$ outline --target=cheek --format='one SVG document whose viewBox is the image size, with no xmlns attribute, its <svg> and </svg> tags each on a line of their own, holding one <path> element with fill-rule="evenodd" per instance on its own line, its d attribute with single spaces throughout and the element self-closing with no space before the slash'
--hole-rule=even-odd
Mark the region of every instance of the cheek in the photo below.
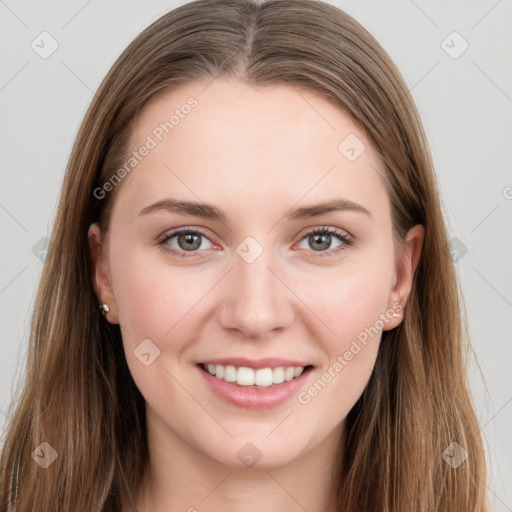
<svg viewBox="0 0 512 512">
<path fill-rule="evenodd" d="M 112 268 L 111 275 L 127 364 L 138 388 L 150 404 L 179 401 L 180 392 L 171 376 L 177 371 L 181 354 L 195 338 L 193 328 L 190 323 L 198 303 L 213 284 L 208 284 L 208 280 L 197 276 L 192 269 L 172 268 L 165 262 L 165 258 L 150 258 L 147 249 L 122 252 L 123 258 L 112 257 L 117 263 Z M 149 352 L 148 360 L 146 366 L 142 356 Z"/>
<path fill-rule="evenodd" d="M 362 394 L 372 374 L 378 353 L 383 324 L 382 315 L 385 311 L 387 297 L 386 280 L 377 283 L 374 274 L 363 274 L 340 280 L 338 285 L 329 287 L 329 292 L 322 296 L 314 295 L 311 300 L 316 302 L 320 317 L 329 328 L 321 337 L 317 336 L 316 339 L 326 356 L 325 362 L 319 370 L 314 381 L 298 395 L 297 399 L 308 415 L 323 418 L 323 424 L 317 427 L 327 431 L 345 418 Z M 326 409 L 330 411 L 328 417 L 324 417 Z"/>
<path fill-rule="evenodd" d="M 173 347 L 179 348 L 179 339 L 172 334 L 187 322 L 187 315 L 204 297 L 215 281 L 210 282 L 211 275 L 191 267 L 171 267 L 164 257 L 149 257 L 147 249 L 123 252 L 123 258 L 115 258 L 118 262 L 111 273 L 118 314 L 120 323 L 127 335 L 125 339 L 129 344 L 139 343 L 146 338 L 151 339 L 160 346 L 169 345 L 169 340 L 173 341 Z"/>
<path fill-rule="evenodd" d="M 381 260 L 378 264 L 347 264 L 337 275 L 317 281 L 318 286 L 308 288 L 307 303 L 310 308 L 322 322 L 321 337 L 317 326 L 316 337 L 313 325 L 319 326 L 318 320 L 310 325 L 311 334 L 321 346 L 326 356 L 325 362 L 322 366 L 320 378 L 322 382 L 318 383 L 315 390 L 311 390 L 312 396 L 325 388 L 330 388 L 324 395 L 325 400 L 333 400 L 340 405 L 340 410 L 346 414 L 358 399 L 372 373 L 377 356 L 389 297 L 393 266 L 392 256 Z M 305 288 L 302 293 L 307 293 Z"/>
<path fill-rule="evenodd" d="M 344 350 L 349 342 L 367 328 L 373 327 L 377 323 L 377 329 L 382 330 L 380 315 L 385 312 L 389 297 L 392 272 L 388 269 L 381 271 L 380 269 L 367 267 L 363 268 L 345 267 L 339 274 L 317 280 L 314 287 L 310 286 L 302 291 L 302 296 L 307 297 L 307 303 L 310 308 L 323 322 L 326 328 L 326 334 L 325 339 L 328 344 L 330 355 L 335 351 Z"/>
</svg>

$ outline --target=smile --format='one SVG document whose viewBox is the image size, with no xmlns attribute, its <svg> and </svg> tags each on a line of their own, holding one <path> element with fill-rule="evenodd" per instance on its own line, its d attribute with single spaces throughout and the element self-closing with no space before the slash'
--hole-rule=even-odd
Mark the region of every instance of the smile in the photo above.
<svg viewBox="0 0 512 512">
<path fill-rule="evenodd" d="M 221 380 L 231 383 L 235 383 L 239 386 L 250 387 L 260 389 L 269 387 L 287 382 L 299 377 L 310 365 L 303 367 L 296 367 L 294 366 L 273 368 L 269 367 L 257 369 L 242 366 L 238 367 L 233 365 L 205 364 L 200 365 L 203 370 Z"/>
<path fill-rule="evenodd" d="M 297 395 L 310 379 L 314 377 L 313 370 L 313 365 L 299 366 L 286 366 L 282 360 L 278 363 L 274 360 L 265 362 L 261 361 L 257 363 L 239 360 L 238 364 L 219 364 L 215 362 L 195 364 L 201 380 L 205 382 L 206 386 L 213 394 L 224 402 L 239 408 L 258 410 L 268 409 L 284 404 Z M 251 368 L 242 364 L 251 364 L 260 368 Z"/>
</svg>

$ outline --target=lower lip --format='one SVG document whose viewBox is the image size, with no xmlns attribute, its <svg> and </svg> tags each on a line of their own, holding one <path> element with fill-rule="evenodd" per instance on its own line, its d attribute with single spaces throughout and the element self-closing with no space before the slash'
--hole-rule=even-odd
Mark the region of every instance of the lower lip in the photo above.
<svg viewBox="0 0 512 512">
<path fill-rule="evenodd" d="M 296 395 L 313 369 L 311 366 L 298 377 L 283 383 L 260 389 L 243 386 L 220 379 L 203 370 L 199 365 L 196 367 L 210 388 L 218 397 L 231 404 L 242 408 L 258 410 L 270 408 L 283 404 L 293 396 Z"/>
</svg>

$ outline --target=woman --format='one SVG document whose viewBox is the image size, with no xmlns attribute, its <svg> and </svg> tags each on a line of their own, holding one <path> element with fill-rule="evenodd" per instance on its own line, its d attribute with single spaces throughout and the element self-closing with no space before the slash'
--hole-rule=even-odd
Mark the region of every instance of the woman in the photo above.
<svg viewBox="0 0 512 512">
<path fill-rule="evenodd" d="M 486 511 L 484 454 L 464 368 L 465 331 L 458 300 L 458 290 L 431 159 L 419 116 L 399 72 L 376 40 L 346 13 L 328 4 L 310 0 L 228 1 L 198 0 L 167 13 L 138 36 L 121 55 L 101 85 L 87 113 L 72 152 L 35 307 L 26 382 L 3 446 L 0 509 L 52 511 L 268 510 L 348 511 Z"/>
</svg>

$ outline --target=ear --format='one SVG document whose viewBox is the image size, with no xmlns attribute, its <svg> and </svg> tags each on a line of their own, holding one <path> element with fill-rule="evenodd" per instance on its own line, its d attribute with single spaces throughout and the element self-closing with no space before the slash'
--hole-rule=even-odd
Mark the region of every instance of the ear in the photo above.
<svg viewBox="0 0 512 512">
<path fill-rule="evenodd" d="M 425 232 L 423 226 L 418 224 L 409 230 L 405 238 L 395 272 L 394 284 L 388 300 L 388 311 L 392 311 L 397 314 L 389 320 L 383 330 L 389 330 L 399 325 L 402 320 L 404 310 L 412 288 L 413 278 L 419 262 L 423 246 Z"/>
<path fill-rule="evenodd" d="M 98 311 L 100 304 L 107 304 L 110 308 L 109 312 L 105 314 L 105 317 L 110 323 L 115 324 L 119 323 L 115 301 L 108 272 L 107 257 L 102 238 L 102 233 L 99 224 L 95 223 L 90 225 L 88 232 L 88 239 L 90 254 L 92 265 L 92 280 L 94 289 L 99 301 L 98 307 Z"/>
</svg>

